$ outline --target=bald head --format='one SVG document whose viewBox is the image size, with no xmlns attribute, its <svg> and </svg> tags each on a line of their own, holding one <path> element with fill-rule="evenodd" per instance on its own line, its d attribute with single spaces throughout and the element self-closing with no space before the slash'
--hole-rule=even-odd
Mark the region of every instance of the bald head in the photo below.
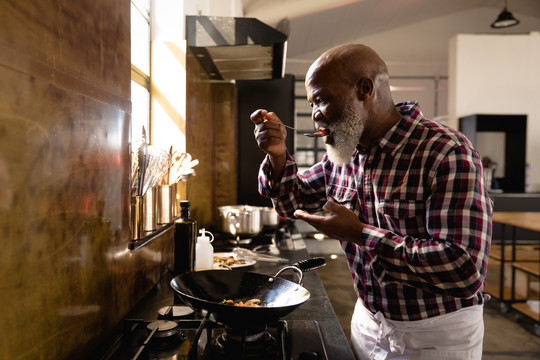
<svg viewBox="0 0 540 360">
<path fill-rule="evenodd" d="M 385 63 L 375 51 L 367 46 L 359 44 L 344 44 L 326 51 L 311 65 L 306 75 L 306 84 L 315 77 L 329 73 L 335 78 L 349 85 L 356 85 L 360 79 L 371 79 L 377 86 L 388 84 L 388 69 Z"/>
<path fill-rule="evenodd" d="M 307 73 L 305 84 L 307 89 L 316 84 L 329 88 L 339 89 L 344 94 L 351 90 L 355 90 L 360 99 L 363 100 L 363 94 L 369 94 L 371 101 L 370 108 L 376 112 L 385 112 L 394 110 L 394 103 L 391 95 L 387 65 L 374 50 L 367 46 L 360 44 L 345 44 L 333 48 L 325 52 L 312 64 Z"/>
<path fill-rule="evenodd" d="M 356 117 L 360 118 L 364 128 L 360 142 L 365 145 L 382 135 L 402 117 L 394 104 L 391 93 L 387 66 L 375 51 L 365 45 L 357 44 L 345 44 L 331 49 L 325 52 L 312 64 L 307 73 L 305 82 L 308 99 L 313 107 L 312 116 L 315 121 L 321 124 L 336 122 L 343 118 L 345 109 L 352 111 Z"/>
<path fill-rule="evenodd" d="M 388 81 L 388 71 L 386 65 L 376 52 L 369 47 L 359 44 L 344 44 L 331 49 L 322 54 L 311 66 L 308 71 L 306 77 L 306 82 L 313 77 L 326 72 L 331 72 L 333 76 L 349 84 L 356 84 L 360 79 L 365 78 L 371 79 L 375 82 L 381 80 Z"/>
</svg>

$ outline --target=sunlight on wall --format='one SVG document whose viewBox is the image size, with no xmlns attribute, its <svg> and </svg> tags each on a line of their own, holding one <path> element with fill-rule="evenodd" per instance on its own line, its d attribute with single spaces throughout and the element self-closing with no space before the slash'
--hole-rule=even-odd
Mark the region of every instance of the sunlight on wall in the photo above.
<svg viewBox="0 0 540 360">
<path fill-rule="evenodd" d="M 153 0 L 152 7 L 152 48 L 151 75 L 152 79 L 151 90 L 151 143 L 167 149 L 172 145 L 179 151 L 186 152 L 185 128 L 186 110 L 186 64 L 185 15 L 242 16 L 242 4 L 240 0 Z"/>
<path fill-rule="evenodd" d="M 183 2 L 172 0 L 161 0 L 153 2 L 152 53 L 151 75 L 152 79 L 151 90 L 152 94 L 151 103 L 152 131 L 151 143 L 168 149 L 172 144 L 176 150 L 186 152 L 185 130 L 186 108 L 186 42 L 184 38 L 184 15 Z"/>
</svg>

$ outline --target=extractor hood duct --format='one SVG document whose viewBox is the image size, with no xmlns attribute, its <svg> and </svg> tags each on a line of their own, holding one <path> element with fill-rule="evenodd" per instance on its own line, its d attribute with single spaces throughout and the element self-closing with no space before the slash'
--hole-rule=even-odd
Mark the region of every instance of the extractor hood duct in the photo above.
<svg viewBox="0 0 540 360">
<path fill-rule="evenodd" d="M 210 78 L 214 80 L 254 80 L 283 78 L 285 67 L 287 36 L 279 31 L 254 18 L 197 16 L 186 16 L 186 36 L 187 44 L 206 70 Z"/>
</svg>

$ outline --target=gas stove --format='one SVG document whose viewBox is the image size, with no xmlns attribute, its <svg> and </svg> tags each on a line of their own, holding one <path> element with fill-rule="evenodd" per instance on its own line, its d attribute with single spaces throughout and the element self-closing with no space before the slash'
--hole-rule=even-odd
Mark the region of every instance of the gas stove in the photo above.
<svg viewBox="0 0 540 360">
<path fill-rule="evenodd" d="M 167 272 L 159 282 L 102 341 L 88 359 L 113 360 L 134 359 L 170 359 L 201 360 L 205 359 L 234 360 L 274 360 L 278 359 L 293 360 L 326 360 L 330 358 L 354 359 L 345 338 L 337 336 L 329 343 L 325 344 L 325 339 L 339 331 L 339 323 L 326 311 L 316 316 L 311 311 L 299 316 L 303 312 L 301 308 L 291 315 L 269 324 L 262 328 L 234 329 L 204 318 L 186 306 L 170 286 L 174 274 Z M 290 257 L 291 263 L 308 257 L 306 250 L 287 251 L 287 247 L 292 241 L 291 230 L 285 226 L 273 231 L 264 232 L 254 237 L 247 247 L 253 249 L 262 247 L 266 252 L 278 246 L 281 256 Z M 216 252 L 231 246 L 230 237 L 218 233 L 214 242 Z M 276 264 L 260 262 L 257 266 L 256 272 L 274 274 Z M 323 310 L 331 305 L 326 297 L 316 296 L 311 305 Z M 312 276 L 306 276 L 306 283 L 317 294 L 322 284 Z M 325 327 L 323 332 L 319 323 Z"/>
<path fill-rule="evenodd" d="M 328 358 L 321 332 L 318 322 L 313 320 L 281 320 L 263 327 L 243 329 L 228 328 L 218 323 L 204 319 L 178 319 L 170 315 L 177 310 L 172 310 L 166 315 L 161 314 L 155 319 L 150 320 L 134 319 L 124 319 L 122 335 L 116 345 L 104 359 L 117 360 L 131 359 L 149 360 L 166 359 L 207 360 L 214 359 L 225 360 L 240 359 L 275 360 L 279 359 L 288 360 L 324 360 Z M 181 309 L 182 305 L 173 307 Z"/>
</svg>

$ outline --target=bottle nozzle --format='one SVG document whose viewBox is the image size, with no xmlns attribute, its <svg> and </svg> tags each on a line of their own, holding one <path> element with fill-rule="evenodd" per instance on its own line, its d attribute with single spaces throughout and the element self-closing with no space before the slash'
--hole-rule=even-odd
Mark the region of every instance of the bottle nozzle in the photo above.
<svg viewBox="0 0 540 360">
<path fill-rule="evenodd" d="M 196 239 L 199 240 L 207 240 L 210 242 L 212 242 L 214 239 L 214 235 L 210 232 L 205 230 L 205 228 L 203 228 L 199 230 L 199 232 L 200 236 Z M 206 235 L 206 234 L 210 234 L 211 235 L 211 239 L 207 236 Z"/>
</svg>

